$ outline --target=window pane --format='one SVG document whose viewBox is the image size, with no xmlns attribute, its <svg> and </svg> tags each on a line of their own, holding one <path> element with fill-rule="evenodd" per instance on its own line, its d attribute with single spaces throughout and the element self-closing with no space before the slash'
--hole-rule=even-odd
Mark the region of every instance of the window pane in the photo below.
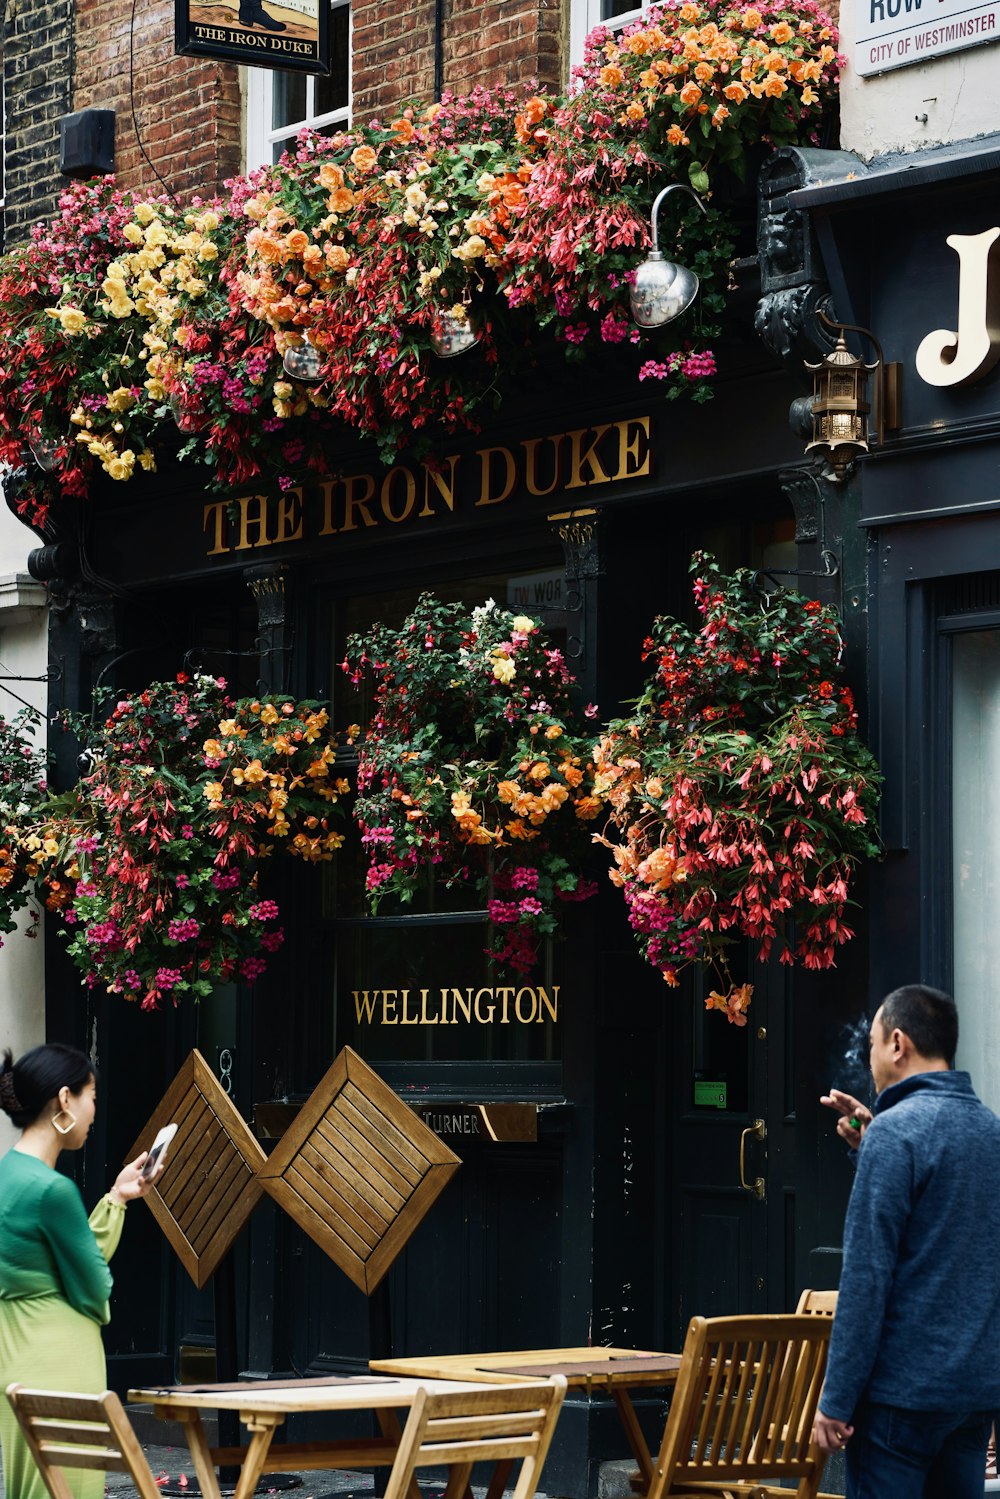
<svg viewBox="0 0 1000 1499">
<path fill-rule="evenodd" d="M 306 78 L 304 74 L 275 71 L 272 75 L 272 108 L 271 129 L 277 129 L 303 121 L 306 115 Z"/>
<path fill-rule="evenodd" d="M 638 11 L 642 8 L 641 4 L 637 4 L 635 0 L 602 0 L 601 13 L 601 19 L 605 21 L 627 14 Z"/>
<path fill-rule="evenodd" d="M 1000 926 L 996 915 L 1000 898 L 1000 629 L 959 634 L 953 640 L 953 766 L 952 771 L 954 930 L 954 988 L 961 1021 L 958 1066 L 970 1072 L 978 1095 L 995 1111 L 1000 1105 L 1000 1010 L 985 999 L 992 991 L 1000 962 Z"/>
<path fill-rule="evenodd" d="M 332 69 L 329 77 L 318 77 L 315 81 L 315 115 L 320 116 L 348 107 L 349 53 L 349 6 L 343 5 L 332 9 L 330 22 Z"/>
<path fill-rule="evenodd" d="M 369 1061 L 552 1060 L 558 1055 L 561 996 L 558 982 L 546 976 L 544 960 L 535 975 L 517 981 L 495 973 L 484 951 L 490 931 L 486 922 L 432 927 L 411 924 L 401 927 L 379 922 L 369 927 L 338 930 L 336 944 L 335 1052 L 348 1043 Z"/>
</svg>

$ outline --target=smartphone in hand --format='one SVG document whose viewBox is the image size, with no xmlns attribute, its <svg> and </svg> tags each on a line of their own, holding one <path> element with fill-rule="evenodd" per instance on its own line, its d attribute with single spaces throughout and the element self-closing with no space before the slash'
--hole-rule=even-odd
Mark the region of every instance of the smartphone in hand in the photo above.
<svg viewBox="0 0 1000 1499">
<path fill-rule="evenodd" d="M 149 1178 L 155 1170 L 157 1165 L 177 1131 L 177 1126 L 174 1122 L 165 1126 L 157 1133 L 140 1173 L 142 1178 Z"/>
</svg>

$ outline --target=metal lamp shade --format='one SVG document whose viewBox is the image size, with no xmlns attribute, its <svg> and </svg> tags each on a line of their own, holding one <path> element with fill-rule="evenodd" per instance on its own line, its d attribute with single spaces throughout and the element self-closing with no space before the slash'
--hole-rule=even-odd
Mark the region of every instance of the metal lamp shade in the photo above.
<svg viewBox="0 0 1000 1499">
<path fill-rule="evenodd" d="M 455 357 L 473 348 L 479 339 L 479 333 L 468 315 L 463 318 L 457 315 L 450 309 L 440 309 L 434 316 L 430 325 L 430 345 L 435 356 L 442 359 Z"/>
<path fill-rule="evenodd" d="M 53 472 L 58 465 L 60 449 L 64 446 L 58 439 L 49 439 L 40 434 L 36 434 L 29 439 L 28 445 L 35 461 L 39 468 L 46 472 Z"/>
<path fill-rule="evenodd" d="M 630 300 L 633 319 L 640 327 L 651 328 L 662 326 L 681 316 L 694 303 L 699 287 L 699 277 L 690 270 L 667 260 L 659 250 L 652 250 L 646 259 L 638 266 L 630 291 Z"/>
<path fill-rule="evenodd" d="M 301 382 L 317 382 L 322 378 L 323 368 L 323 358 L 314 346 L 306 333 L 302 341 L 289 345 L 283 354 L 282 362 L 285 373 L 292 378 Z"/>
</svg>

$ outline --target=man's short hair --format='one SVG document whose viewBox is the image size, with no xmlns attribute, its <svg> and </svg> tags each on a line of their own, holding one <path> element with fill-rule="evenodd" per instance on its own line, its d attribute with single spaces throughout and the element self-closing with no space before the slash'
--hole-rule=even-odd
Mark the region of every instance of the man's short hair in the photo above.
<svg viewBox="0 0 1000 1499">
<path fill-rule="evenodd" d="M 929 1059 L 942 1059 L 952 1066 L 957 1048 L 959 1027 L 955 1001 L 949 994 L 922 984 L 901 986 L 887 996 L 881 1005 L 881 1023 L 886 1037 L 897 1028 L 907 1035 L 918 1053 Z"/>
</svg>

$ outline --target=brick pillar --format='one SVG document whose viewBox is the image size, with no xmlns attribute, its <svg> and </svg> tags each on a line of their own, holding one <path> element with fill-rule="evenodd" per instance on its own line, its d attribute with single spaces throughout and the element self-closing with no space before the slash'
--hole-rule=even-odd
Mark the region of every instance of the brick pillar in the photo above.
<svg viewBox="0 0 1000 1499">
<path fill-rule="evenodd" d="M 56 200 L 66 181 L 58 171 L 58 118 L 71 109 L 73 0 L 9 0 L 2 53 L 7 106 L 5 240 L 7 247 L 24 241 L 32 224 L 50 219 L 56 210 Z"/>
</svg>

